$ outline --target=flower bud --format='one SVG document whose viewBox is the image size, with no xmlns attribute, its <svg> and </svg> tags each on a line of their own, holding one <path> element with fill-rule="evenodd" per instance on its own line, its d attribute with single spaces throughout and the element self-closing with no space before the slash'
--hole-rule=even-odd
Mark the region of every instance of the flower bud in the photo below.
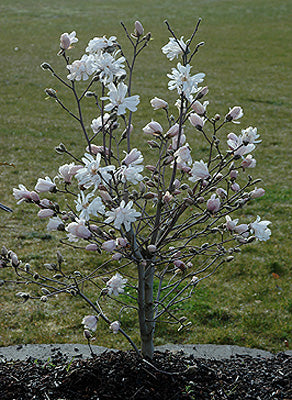
<svg viewBox="0 0 292 400">
<path fill-rule="evenodd" d="M 49 97 L 57 99 L 57 94 L 56 90 L 55 90 L 51 88 L 47 88 L 46 87 L 45 92 Z"/>
<path fill-rule="evenodd" d="M 235 181 L 233 184 L 232 182 L 231 188 L 234 192 L 238 192 L 240 189 L 239 183 L 238 185 Z"/>
<path fill-rule="evenodd" d="M 135 21 L 135 32 L 137 35 L 138 36 L 142 36 L 144 34 L 144 30 L 143 26 L 140 21 Z"/>
<path fill-rule="evenodd" d="M 217 199 L 215 194 L 212 194 L 210 199 L 207 202 L 207 210 L 211 212 L 211 213 L 215 213 L 220 209 L 221 203 L 219 198 L 218 197 Z"/>
<path fill-rule="evenodd" d="M 46 70 L 47 69 L 52 71 L 52 68 L 50 64 L 45 62 L 41 64 L 41 68 L 44 70 Z"/>
<path fill-rule="evenodd" d="M 89 340 L 91 337 L 92 336 L 90 331 L 86 329 L 83 331 L 83 334 L 85 338 L 85 339 Z"/>
<path fill-rule="evenodd" d="M 117 321 L 112 322 L 110 325 L 110 329 L 114 332 L 112 333 L 117 334 L 120 328 L 120 323 Z"/>
<path fill-rule="evenodd" d="M 156 97 L 151 100 L 150 99 L 150 103 L 154 110 L 156 110 L 166 108 L 168 107 L 168 103 L 162 99 L 161 99 L 157 97 Z"/>
<path fill-rule="evenodd" d="M 254 199 L 264 196 L 265 192 L 266 191 L 262 188 L 256 188 L 250 192 L 250 198 Z"/>
<path fill-rule="evenodd" d="M 198 100 L 205 96 L 208 92 L 209 90 L 207 86 L 203 87 L 198 93 L 197 92 L 196 99 L 198 99 Z"/>
<path fill-rule="evenodd" d="M 189 117 L 189 119 L 192 125 L 197 129 L 201 131 L 204 125 L 204 121 L 202 119 L 198 114 L 194 113 L 192 113 Z"/>
<path fill-rule="evenodd" d="M 41 218 L 48 218 L 52 217 L 55 213 L 52 209 L 43 209 L 38 212 L 38 217 Z"/>
<path fill-rule="evenodd" d="M 230 178 L 234 180 L 235 179 L 236 179 L 238 175 L 238 171 L 236 170 L 232 170 L 230 173 Z"/>
<path fill-rule="evenodd" d="M 231 109 L 230 109 L 229 113 L 225 116 L 225 120 L 228 122 L 239 119 L 240 118 L 243 116 L 243 111 L 241 107 L 237 106 L 236 106 Z"/>
<path fill-rule="evenodd" d="M 175 260 L 173 263 L 179 270 L 184 271 L 187 269 L 187 268 L 184 262 L 180 260 Z"/>
<path fill-rule="evenodd" d="M 205 114 L 205 110 L 206 111 L 204 106 L 200 103 L 201 102 L 197 100 L 197 101 L 194 102 L 191 106 L 191 107 L 195 112 L 196 113 L 201 116 Z"/>
<path fill-rule="evenodd" d="M 85 248 L 85 250 L 90 251 L 96 251 L 98 250 L 98 246 L 96 244 L 92 243 L 88 244 Z"/>
<path fill-rule="evenodd" d="M 155 253 L 157 249 L 158 248 L 154 245 L 148 245 L 147 248 L 148 252 L 151 253 Z"/>
<path fill-rule="evenodd" d="M 102 244 L 101 248 L 106 251 L 108 252 L 112 252 L 116 248 L 116 244 L 115 240 L 111 240 L 113 239 L 106 241 Z"/>
<path fill-rule="evenodd" d="M 118 261 L 122 258 L 122 254 L 120 253 L 115 253 L 112 255 L 112 259 L 116 261 Z"/>
<path fill-rule="evenodd" d="M 38 195 L 35 191 L 31 191 L 30 194 L 30 196 L 31 200 L 35 202 L 35 203 L 39 203 L 40 201 L 40 199 Z"/>
</svg>

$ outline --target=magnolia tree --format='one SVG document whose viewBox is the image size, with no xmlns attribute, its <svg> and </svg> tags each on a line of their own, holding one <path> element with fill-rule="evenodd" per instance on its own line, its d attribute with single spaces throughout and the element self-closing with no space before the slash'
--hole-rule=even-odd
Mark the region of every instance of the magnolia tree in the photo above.
<svg viewBox="0 0 292 400">
<path fill-rule="evenodd" d="M 133 117 L 140 101 L 139 95 L 132 93 L 133 73 L 137 58 L 150 42 L 151 34 L 145 34 L 141 23 L 136 20 L 133 34 L 122 24 L 133 51 L 132 58 L 126 57 L 116 37 L 94 37 L 88 44 L 82 57 L 72 62 L 68 54 L 74 43 L 78 42 L 75 32 L 61 34 L 59 55 L 64 58 L 66 75 L 62 77 L 47 63 L 42 64 L 43 69 L 50 72 L 72 95 L 77 111 L 64 104 L 60 94 L 53 89 L 46 89 L 46 94 L 52 99 L 79 124 L 85 144 L 81 145 L 80 154 L 74 154 L 62 143 L 56 147 L 57 153 L 64 155 L 66 163 L 60 166 L 55 177 L 40 177 L 32 191 L 21 184 L 13 193 L 19 203 L 28 202 L 36 207 L 39 218 L 48 220 L 47 231 L 59 231 L 60 240 L 78 251 L 93 251 L 102 261 L 89 272 L 64 270 L 62 256 L 58 252 L 57 263 L 45 264 L 46 270 L 34 271 L 30 265 L 21 263 L 14 252 L 3 248 L 1 264 L 14 269 L 19 281 L 24 283 L 27 289 L 35 286 L 38 290 L 17 293 L 23 300 L 38 299 L 45 302 L 55 295 L 65 292 L 83 298 L 93 311 L 83 318 L 84 334 L 89 342 L 100 321 L 105 321 L 113 332 L 124 335 L 138 353 L 149 359 L 153 358 L 155 326 L 158 321 L 176 324 L 179 331 L 190 324 L 186 318 L 176 314 L 181 302 L 189 299 L 200 282 L 214 274 L 223 263 L 232 261 L 243 245 L 256 241 L 266 241 L 270 236 L 269 221 L 262 221 L 259 215 L 255 220 L 245 221 L 232 217 L 251 201 L 264 195 L 264 189 L 256 187 L 257 182 L 247 173 L 257 164 L 251 153 L 260 141 L 256 127 L 237 128 L 243 113 L 242 107 L 233 106 L 224 115 L 209 115 L 207 107 L 209 102 L 200 100 L 208 94 L 208 87 L 203 85 L 205 73 L 192 74 L 191 61 L 203 43 L 193 44 L 200 23 L 200 19 L 189 39 L 179 38 L 165 21 L 171 36 L 161 51 L 175 64 L 168 74 L 168 89 L 179 95 L 175 105 L 171 106 L 163 99 L 155 97 L 150 101 L 152 108 L 166 118 L 163 125 L 156 121 L 149 121 L 143 129 L 146 145 L 140 149 L 136 148 L 137 138 Z M 132 309 L 138 316 L 142 353 L 123 327 L 124 311 Z M 201 135 L 208 149 L 204 159 L 198 160 L 188 141 L 188 136 Z M 94 102 L 97 112 L 91 122 L 84 119 L 83 106 L 84 102 Z M 66 207 L 62 208 L 55 200 L 56 196 L 66 196 Z M 144 161 L 143 150 L 150 145 L 149 165 Z M 117 307 L 109 307 L 105 310 L 105 301 L 116 302 Z M 88 294 L 89 284 L 95 288 L 93 297 Z"/>
</svg>

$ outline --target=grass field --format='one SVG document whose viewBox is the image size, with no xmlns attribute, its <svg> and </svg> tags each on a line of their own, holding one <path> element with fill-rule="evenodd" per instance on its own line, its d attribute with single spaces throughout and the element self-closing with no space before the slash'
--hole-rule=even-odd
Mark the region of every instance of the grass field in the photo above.
<svg viewBox="0 0 292 400">
<path fill-rule="evenodd" d="M 57 248 L 61 249 L 69 268 L 88 268 L 97 261 L 92 255 L 76 254 L 59 244 L 57 235 L 45 235 L 44 224 L 37 219 L 34 208 L 28 205 L 16 206 L 11 190 L 20 183 L 33 188 L 38 177 L 55 176 L 58 164 L 65 163 L 54 153 L 54 147 L 62 141 L 68 148 L 77 149 L 82 135 L 78 126 L 52 102 L 45 100 L 44 88 L 50 86 L 62 92 L 63 88 L 38 66 L 44 61 L 54 65 L 57 71 L 63 71 L 63 61 L 57 57 L 60 33 L 76 30 L 79 42 L 71 53 L 73 60 L 80 57 L 90 38 L 106 34 L 118 36 L 119 42 L 127 48 L 120 21 L 131 27 L 137 18 L 142 21 L 146 31 L 151 31 L 153 39 L 138 63 L 132 92 L 141 94 L 141 104 L 135 116 L 135 128 L 138 146 L 143 140 L 140 130 L 152 118 L 157 117 L 149 106 L 149 100 L 156 95 L 174 103 L 176 95 L 168 92 L 166 75 L 174 65 L 169 63 L 159 50 L 168 40 L 169 35 L 163 21 L 167 18 L 178 35 L 188 37 L 199 16 L 203 19 L 197 40 L 207 42 L 195 59 L 192 72 L 205 72 L 209 91 L 210 111 L 225 114 L 230 106 L 241 105 L 245 112 L 241 127 L 257 126 L 263 142 L 256 149 L 257 168 L 252 175 L 262 178 L 266 195 L 245 209 L 245 216 L 260 217 L 272 221 L 272 237 L 267 243 L 249 246 L 235 262 L 227 265 L 207 282 L 199 287 L 192 301 L 182 311 L 188 315 L 193 323 L 191 330 L 180 334 L 166 326 L 159 326 L 156 336 L 156 344 L 171 342 L 233 344 L 261 348 L 273 351 L 285 350 L 285 339 L 292 349 L 291 241 L 291 114 L 292 100 L 291 93 L 292 29 L 290 21 L 292 6 L 289 0 L 214 0 L 146 2 L 122 0 L 81 2 L 76 0 L 56 1 L 2 0 L 0 6 L 0 46 L 1 50 L 0 99 L 0 162 L 14 163 L 14 167 L 0 167 L 0 201 L 14 209 L 14 214 L 0 213 L 0 243 L 14 250 L 22 260 L 41 267 L 48 259 L 53 260 Z M 22 305 L 15 299 L 15 289 L 0 289 L 0 346 L 21 343 L 82 342 L 81 318 L 89 310 L 77 299 L 73 301 L 64 297 L 46 304 L 28 303 Z M 117 347 L 127 346 L 118 335 L 107 335 L 108 327 L 100 324 L 96 344 Z M 204 149 L 193 135 L 189 141 L 198 159 L 204 155 Z M 133 326 L 133 316 L 129 315 L 125 324 L 133 338 L 138 339 Z M 280 279 L 274 279 L 272 273 L 278 274 Z M 65 102 L 70 98 L 64 93 Z M 0 271 L 0 279 L 6 271 Z"/>
</svg>

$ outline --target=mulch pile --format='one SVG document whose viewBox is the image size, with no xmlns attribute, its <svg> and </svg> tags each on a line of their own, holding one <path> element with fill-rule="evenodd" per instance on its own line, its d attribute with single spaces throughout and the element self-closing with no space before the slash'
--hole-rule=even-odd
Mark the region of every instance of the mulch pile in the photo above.
<svg viewBox="0 0 292 400">
<path fill-rule="evenodd" d="M 247 356 L 234 357 L 229 360 L 217 361 L 193 358 L 182 353 L 173 354 L 157 352 L 151 364 L 137 358 L 133 352 L 108 352 L 88 360 L 76 359 L 72 362 L 68 361 L 61 353 L 55 355 L 52 359 L 45 363 L 37 362 L 33 360 L 0 363 L 0 400 L 86 400 L 121 399 L 125 400 L 144 399 L 165 399 L 169 400 L 186 399 L 200 400 L 205 399 L 211 400 L 236 399 L 268 400 L 272 399 L 283 400 L 292 400 L 292 357 L 281 353 L 272 358 L 254 358 Z"/>
</svg>

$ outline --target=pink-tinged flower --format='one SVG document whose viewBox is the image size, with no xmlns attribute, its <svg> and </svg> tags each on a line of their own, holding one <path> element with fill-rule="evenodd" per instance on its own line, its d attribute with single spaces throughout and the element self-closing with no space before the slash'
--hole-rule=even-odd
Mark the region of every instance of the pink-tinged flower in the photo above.
<svg viewBox="0 0 292 400">
<path fill-rule="evenodd" d="M 49 223 L 47 225 L 47 229 L 49 232 L 52 231 L 64 231 L 65 229 L 65 225 L 61 218 L 57 216 L 56 217 L 50 218 Z"/>
<path fill-rule="evenodd" d="M 185 271 L 187 267 L 186 266 L 184 262 L 180 260 L 175 260 L 173 263 L 174 265 L 182 271 Z"/>
<path fill-rule="evenodd" d="M 230 173 L 230 177 L 233 181 L 234 180 L 236 179 L 238 175 L 238 171 L 236 170 L 232 170 Z"/>
<path fill-rule="evenodd" d="M 184 165 L 191 165 L 192 163 L 191 151 L 189 145 L 187 144 L 183 146 L 178 148 L 174 154 L 174 155 L 176 158 L 177 164 Z"/>
<path fill-rule="evenodd" d="M 231 121 L 236 123 L 240 123 L 235 121 L 243 116 L 243 109 L 241 107 L 237 106 L 234 106 L 225 117 L 225 120 L 229 122 Z"/>
<path fill-rule="evenodd" d="M 271 222 L 267 220 L 268 221 L 261 221 L 261 219 L 258 215 L 256 221 L 250 224 L 250 228 L 255 237 L 260 241 L 266 241 L 270 238 L 271 232 L 271 231 L 268 227 L 268 226 Z"/>
<path fill-rule="evenodd" d="M 211 213 L 215 213 L 220 210 L 221 203 L 219 198 L 216 198 L 216 194 L 212 194 L 210 199 L 207 202 L 207 210 L 211 212 Z"/>
<path fill-rule="evenodd" d="M 137 148 L 133 148 L 130 152 L 131 153 L 126 153 L 126 157 L 124 158 L 122 162 L 126 165 L 129 166 L 130 164 L 134 165 L 141 164 L 144 160 L 143 156 L 141 152 L 142 151 L 137 150 Z"/>
<path fill-rule="evenodd" d="M 86 239 L 90 238 L 92 234 L 91 233 L 87 227 L 85 225 L 85 221 L 83 220 L 78 220 L 78 222 L 73 222 L 69 224 L 66 228 L 66 231 L 70 234 L 78 238 L 81 238 Z"/>
<path fill-rule="evenodd" d="M 178 58 L 179 55 L 183 54 L 183 53 L 186 49 L 186 45 L 183 40 L 183 36 L 182 35 L 181 39 L 169 38 L 169 43 L 162 47 L 162 51 L 167 57 L 167 58 L 171 60 L 171 61 L 176 57 Z"/>
<path fill-rule="evenodd" d="M 116 239 L 116 245 L 120 247 L 126 247 L 128 244 L 128 240 L 126 238 L 120 237 Z"/>
<path fill-rule="evenodd" d="M 249 154 L 242 162 L 241 165 L 244 169 L 247 168 L 254 168 L 256 165 L 256 159 L 253 158 L 252 155 Z"/>
<path fill-rule="evenodd" d="M 232 183 L 230 187 L 231 187 L 231 190 L 235 191 L 233 192 L 238 192 L 240 189 L 240 185 L 238 183 L 234 182 L 235 183 Z"/>
<path fill-rule="evenodd" d="M 104 190 L 100 190 L 99 192 L 100 196 L 101 197 L 103 201 L 112 201 L 112 198 L 108 192 Z"/>
<path fill-rule="evenodd" d="M 102 37 L 96 37 L 89 41 L 88 46 L 85 51 L 92 54 L 97 53 L 99 53 L 101 49 L 102 50 L 107 49 L 105 48 L 111 47 L 116 45 L 116 38 L 115 36 L 111 36 L 108 40 L 105 35 Z"/>
<path fill-rule="evenodd" d="M 167 191 L 166 192 L 163 197 L 163 202 L 165 203 L 169 203 L 173 198 L 173 196 L 169 193 L 171 192 Z"/>
<path fill-rule="evenodd" d="M 67 76 L 68 79 L 74 81 L 74 80 L 78 81 L 83 80 L 87 80 L 92 73 L 94 72 L 93 63 L 94 59 L 93 56 L 89 56 L 85 54 L 84 54 L 80 60 L 75 60 L 71 65 L 67 65 L 67 69 L 68 69 L 70 73 Z"/>
<path fill-rule="evenodd" d="M 114 253 L 112 256 L 112 260 L 118 261 L 122 258 L 122 254 L 120 253 Z"/>
<path fill-rule="evenodd" d="M 76 33 L 77 32 L 73 31 L 69 34 L 67 32 L 62 34 L 60 37 L 60 47 L 63 51 L 64 50 L 70 49 L 72 44 L 78 42 L 78 38 L 76 37 Z"/>
<path fill-rule="evenodd" d="M 13 195 L 16 200 L 20 200 L 16 203 L 19 204 L 26 200 L 31 200 L 31 192 L 28 190 L 27 190 L 25 186 L 21 184 L 19 184 L 19 189 L 15 188 L 13 188 Z"/>
<path fill-rule="evenodd" d="M 122 115 L 126 113 L 126 108 L 133 112 L 137 110 L 137 106 L 141 100 L 138 95 L 127 97 L 126 96 L 128 89 L 127 85 L 122 82 L 120 82 L 117 87 L 112 83 L 109 84 L 108 87 L 109 88 L 108 97 L 101 98 L 101 100 L 110 100 L 110 103 L 105 106 L 105 111 L 110 111 L 117 107 L 117 115 Z"/>
<path fill-rule="evenodd" d="M 31 191 L 30 193 L 31 199 L 33 202 L 38 203 L 40 202 L 40 198 L 38 194 L 34 191 Z"/>
<path fill-rule="evenodd" d="M 193 126 L 197 129 L 201 131 L 204 125 L 204 122 L 202 118 L 197 114 L 195 113 L 191 113 L 189 117 L 189 120 Z"/>
<path fill-rule="evenodd" d="M 204 163 L 202 159 L 200 162 L 196 161 L 194 163 L 190 173 L 191 175 L 191 177 L 189 179 L 190 181 L 195 182 L 201 179 L 208 179 L 206 178 L 210 177 L 210 172 L 209 174 L 207 163 Z"/>
<path fill-rule="evenodd" d="M 179 135 L 177 135 L 173 137 L 172 136 L 172 141 L 171 148 L 175 150 L 175 149 L 179 149 L 177 148 L 184 145 L 186 141 L 186 137 L 182 129 L 182 132 L 180 136 L 179 145 L 178 143 L 178 139 Z"/>
<path fill-rule="evenodd" d="M 235 232 L 240 235 L 246 238 L 247 237 L 249 236 L 249 232 L 248 225 L 246 224 L 239 224 L 241 225 L 236 225 L 234 229 Z"/>
<path fill-rule="evenodd" d="M 150 103 L 154 110 L 163 109 L 168 107 L 168 103 L 162 99 L 158 98 L 159 97 L 154 97 L 150 102 Z"/>
<path fill-rule="evenodd" d="M 117 273 L 106 283 L 107 287 L 109 296 L 110 295 L 118 296 L 119 294 L 124 293 L 124 288 L 127 282 L 127 279 L 125 279 L 118 273 Z"/>
<path fill-rule="evenodd" d="M 88 244 L 85 248 L 85 250 L 90 251 L 97 251 L 99 247 L 95 244 L 93 243 Z"/>
<path fill-rule="evenodd" d="M 82 168 L 82 166 L 80 165 L 75 165 L 75 163 L 71 163 L 69 164 L 65 164 L 59 167 L 58 173 L 57 177 L 61 179 L 66 183 L 70 184 L 73 176 L 77 174 L 78 169 Z"/>
<path fill-rule="evenodd" d="M 97 133 L 101 130 L 104 125 L 105 129 L 109 128 L 108 127 L 108 123 L 110 119 L 110 115 L 109 113 L 105 113 L 103 116 L 103 119 L 100 115 L 98 118 L 92 120 L 91 124 L 91 128 L 93 132 L 93 133 Z M 93 146 L 92 144 L 91 147 Z"/>
<path fill-rule="evenodd" d="M 177 123 L 172 126 L 171 127 L 166 133 L 165 136 L 168 137 L 174 137 L 178 136 L 179 132 L 179 124 Z M 182 127 L 182 131 L 183 133 L 183 129 Z"/>
<path fill-rule="evenodd" d="M 205 114 L 207 106 L 208 106 L 209 102 L 210 101 L 206 101 L 202 104 L 200 101 L 196 100 L 191 106 L 195 113 L 201 116 L 203 116 Z"/>
<path fill-rule="evenodd" d="M 239 220 L 238 219 L 232 220 L 229 215 L 227 215 L 225 216 L 226 220 L 226 228 L 230 231 L 234 231 L 237 224 Z"/>
<path fill-rule="evenodd" d="M 107 211 L 105 215 L 108 217 L 104 222 L 109 223 L 113 222 L 114 227 L 117 229 L 121 229 L 122 225 L 123 225 L 127 233 L 131 228 L 131 223 L 135 222 L 137 218 L 141 216 L 141 213 L 132 208 L 133 204 L 133 201 L 130 201 L 126 204 L 124 200 L 122 200 L 119 207 L 110 211 Z"/>
<path fill-rule="evenodd" d="M 105 241 L 102 245 L 101 248 L 106 251 L 109 252 L 111 252 L 115 250 L 116 248 L 116 241 L 114 240 L 107 240 L 109 241 Z"/>
<path fill-rule="evenodd" d="M 137 36 L 140 36 L 144 34 L 144 30 L 143 26 L 140 21 L 135 21 L 135 29 Z"/>
<path fill-rule="evenodd" d="M 263 196 L 264 196 L 265 192 L 266 191 L 262 188 L 258 188 L 254 187 L 256 188 L 250 192 L 250 198 L 254 199 L 259 198 Z"/>
<path fill-rule="evenodd" d="M 187 99 L 191 101 L 191 94 L 197 92 L 199 89 L 197 84 L 202 82 L 205 76 L 205 73 L 199 73 L 195 75 L 191 76 L 190 73 L 191 66 L 188 64 L 184 66 L 178 63 L 177 68 L 172 68 L 172 74 L 166 74 L 170 79 L 168 86 L 169 90 L 177 89 L 178 94 L 184 94 Z"/>
<path fill-rule="evenodd" d="M 46 179 L 40 178 L 39 178 L 35 187 L 35 190 L 40 193 L 45 192 L 55 192 L 56 190 L 56 185 L 48 176 L 44 178 Z"/>
<path fill-rule="evenodd" d="M 43 209 L 38 212 L 38 217 L 42 219 L 43 218 L 47 218 L 51 217 L 56 213 L 51 209 Z"/>
<path fill-rule="evenodd" d="M 87 194 L 86 196 L 82 190 L 81 192 L 78 196 L 77 200 L 75 200 L 76 205 L 76 209 L 79 213 L 80 211 L 79 219 L 81 219 L 87 221 L 90 219 L 90 215 L 97 216 L 99 216 L 99 214 L 104 214 L 105 210 L 105 206 L 104 206 L 100 197 L 95 197 L 91 202 L 89 201 L 94 195 L 93 191 L 92 193 Z"/>
<path fill-rule="evenodd" d="M 112 333 L 117 334 L 120 328 L 120 324 L 119 321 L 115 321 L 111 323 L 109 327 L 110 327 L 110 329 L 114 332 Z"/>
<path fill-rule="evenodd" d="M 88 329 L 92 331 L 96 331 L 97 327 L 98 317 L 96 316 L 90 315 L 86 315 L 82 320 L 82 324 L 83 324 L 85 329 Z"/>
<path fill-rule="evenodd" d="M 246 129 L 241 131 L 242 140 L 245 145 L 250 144 L 256 143 L 260 143 L 262 141 L 257 139 L 261 136 L 257 133 L 257 128 L 249 127 Z"/>
<path fill-rule="evenodd" d="M 239 136 L 239 137 L 233 133 L 229 133 L 227 137 L 228 138 L 227 143 L 229 147 L 234 153 L 234 155 L 238 155 L 242 156 L 248 153 L 249 153 L 255 149 L 255 145 L 251 143 L 246 145 L 243 143 L 242 136 Z"/>
<path fill-rule="evenodd" d="M 147 134 L 159 135 L 163 133 L 163 129 L 159 123 L 155 121 L 152 121 L 146 125 L 143 129 L 143 132 Z"/>
<path fill-rule="evenodd" d="M 40 208 L 50 208 L 54 209 L 54 203 L 50 200 L 46 198 L 45 198 L 41 200 L 40 200 L 39 204 L 38 204 Z"/>
<path fill-rule="evenodd" d="M 109 149 L 107 147 L 94 145 L 95 144 L 91 144 L 90 148 L 93 155 L 102 154 L 109 155 L 110 153 Z M 88 147 L 87 145 L 86 150 L 89 154 L 89 146 Z"/>
<path fill-rule="evenodd" d="M 222 188 L 217 188 L 216 190 L 216 194 L 222 199 L 226 199 L 227 197 L 227 191 Z"/>
</svg>

